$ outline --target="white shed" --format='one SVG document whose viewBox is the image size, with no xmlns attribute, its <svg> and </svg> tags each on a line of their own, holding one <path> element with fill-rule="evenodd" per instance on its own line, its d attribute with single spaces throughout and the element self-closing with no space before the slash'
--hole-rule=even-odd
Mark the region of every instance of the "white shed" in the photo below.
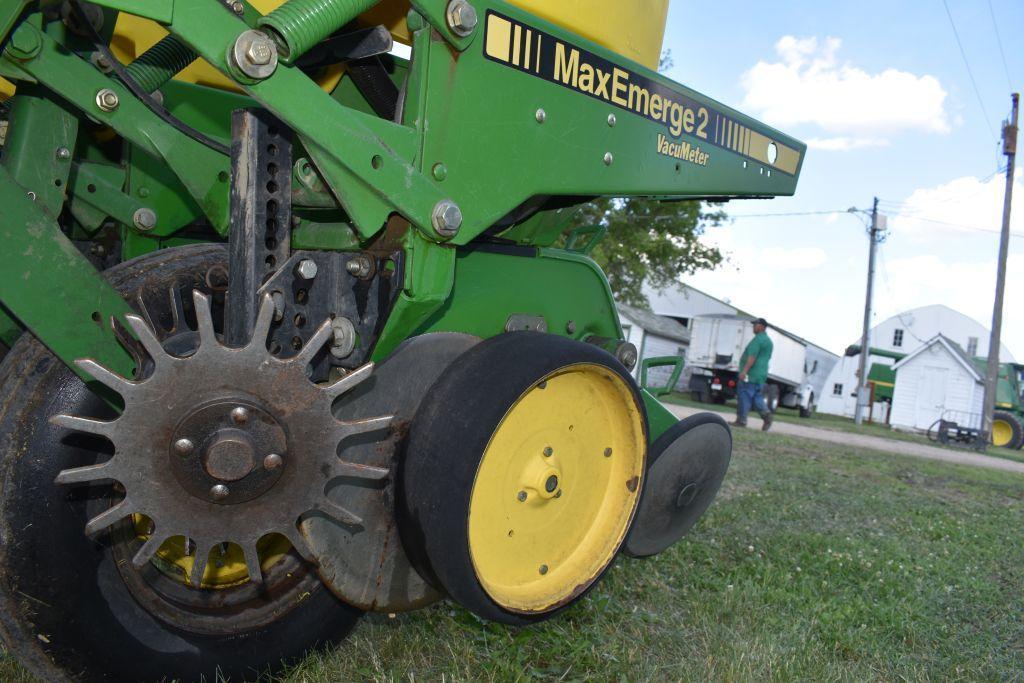
<svg viewBox="0 0 1024 683">
<path fill-rule="evenodd" d="M 620 320 L 626 340 L 634 344 L 638 351 L 639 360 L 653 357 L 676 356 L 684 359 L 690 340 L 689 331 L 681 324 L 673 319 L 617 302 Z M 648 378 L 649 386 L 663 386 L 667 384 L 672 371 L 671 367 L 651 368 Z M 633 374 L 640 381 L 641 362 L 638 362 Z"/>
<path fill-rule="evenodd" d="M 960 346 L 939 333 L 893 366 L 896 376 L 890 422 L 895 428 L 926 430 L 941 418 L 953 420 L 964 426 L 978 428 L 983 398 L 983 378 L 979 369 Z"/>
</svg>

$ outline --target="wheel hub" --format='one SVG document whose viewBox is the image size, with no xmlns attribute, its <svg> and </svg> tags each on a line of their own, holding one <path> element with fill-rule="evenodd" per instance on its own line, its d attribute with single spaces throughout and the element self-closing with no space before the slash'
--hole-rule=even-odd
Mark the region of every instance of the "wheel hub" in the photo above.
<svg viewBox="0 0 1024 683">
<path fill-rule="evenodd" d="M 105 437 L 114 443 L 114 456 L 105 463 L 60 472 L 56 483 L 67 484 L 114 480 L 125 489 L 125 499 L 89 521 L 85 532 L 92 535 L 131 515 L 144 515 L 152 521 L 153 530 L 132 561 L 138 568 L 148 562 L 168 539 L 185 536 L 195 548 L 190 582 L 200 587 L 211 549 L 235 543 L 243 551 L 250 580 L 262 580 L 257 542 L 271 534 L 283 535 L 305 559 L 315 560 L 297 526 L 304 516 L 315 510 L 356 528 L 363 520 L 325 495 L 328 483 L 339 478 L 376 481 L 388 477 L 389 469 L 346 462 L 337 455 L 342 441 L 352 435 L 384 429 L 390 424 L 391 416 L 349 421 L 336 420 L 331 411 L 333 400 L 371 376 L 372 365 L 366 365 L 330 385 L 315 385 L 307 378 L 307 367 L 332 337 L 331 320 L 325 321 L 298 355 L 283 361 L 270 354 L 266 344 L 275 312 L 271 297 L 264 297 L 250 342 L 243 348 L 225 348 L 215 334 L 208 297 L 194 292 L 199 345 L 187 358 L 169 354 L 144 319 L 131 315 L 125 317 L 153 362 L 152 374 L 141 381 L 130 381 L 88 360 L 77 361 L 80 368 L 124 397 L 125 409 L 119 418 L 110 422 L 60 415 L 51 419 L 55 424 Z"/>
</svg>

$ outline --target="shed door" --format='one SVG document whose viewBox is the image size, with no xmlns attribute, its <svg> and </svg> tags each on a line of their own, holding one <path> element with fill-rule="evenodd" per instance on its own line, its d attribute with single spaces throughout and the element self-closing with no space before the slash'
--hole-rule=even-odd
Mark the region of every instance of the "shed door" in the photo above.
<svg viewBox="0 0 1024 683">
<path fill-rule="evenodd" d="M 921 370 L 921 379 L 918 392 L 914 427 L 921 429 L 927 429 L 942 417 L 945 408 L 946 396 L 947 368 L 934 366 L 923 366 Z"/>
</svg>

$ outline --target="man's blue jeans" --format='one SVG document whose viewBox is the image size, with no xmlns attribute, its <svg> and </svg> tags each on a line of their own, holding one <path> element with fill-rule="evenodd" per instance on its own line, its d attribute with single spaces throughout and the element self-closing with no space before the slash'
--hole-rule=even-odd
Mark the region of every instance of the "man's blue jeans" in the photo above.
<svg viewBox="0 0 1024 683">
<path fill-rule="evenodd" d="M 740 382 L 737 387 L 737 400 L 738 404 L 737 413 L 737 421 L 741 422 L 745 422 L 752 405 L 759 414 L 767 413 L 767 408 L 762 394 L 763 384 L 746 382 Z"/>
</svg>

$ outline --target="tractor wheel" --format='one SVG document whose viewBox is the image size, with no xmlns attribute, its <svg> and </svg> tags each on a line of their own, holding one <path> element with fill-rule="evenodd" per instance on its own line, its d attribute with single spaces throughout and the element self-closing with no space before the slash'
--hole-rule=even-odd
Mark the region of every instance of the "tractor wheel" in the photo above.
<svg viewBox="0 0 1024 683">
<path fill-rule="evenodd" d="M 248 580 L 246 561 L 226 543 L 212 553 L 199 588 L 191 586 L 187 577 L 197 554 L 186 549 L 183 538 L 170 539 L 137 569 L 132 560 L 154 528 L 139 515 L 129 516 L 92 539 L 83 532 L 87 520 L 105 512 L 123 494 L 119 485 L 100 482 L 72 488 L 56 484 L 57 473 L 111 458 L 111 443 L 100 436 L 70 432 L 49 422 L 57 414 L 89 415 L 103 420 L 116 416 L 83 382 L 31 335 L 23 335 L 0 367 L 0 564 L 0 636 L 13 656 L 41 680 L 239 680 L 253 678 L 314 647 L 342 639 L 354 626 L 360 613 L 341 602 L 323 587 L 315 571 L 282 540 L 267 536 L 259 546 L 263 572 L 262 584 Z M 187 354 L 196 334 L 184 319 L 196 320 L 179 294 L 197 289 L 222 302 L 227 258 L 222 247 L 198 246 L 163 251 L 117 266 L 106 273 L 112 284 L 128 298 L 141 297 L 163 340 Z M 198 502 L 185 494 L 178 503 L 187 507 Z"/>
<path fill-rule="evenodd" d="M 992 435 L 992 444 L 997 447 L 1007 448 L 1013 450 L 1019 449 L 1024 443 L 1024 430 L 1017 415 L 1006 411 L 997 410 L 993 412 Z"/>
<path fill-rule="evenodd" d="M 732 435 L 726 422 L 718 413 L 698 413 L 678 422 L 659 437 L 649 450 L 649 469 L 637 514 L 623 549 L 624 554 L 638 558 L 653 556 L 664 551 L 683 538 L 712 503 L 723 481 L 731 459 Z"/>
<path fill-rule="evenodd" d="M 456 601 L 486 619 L 520 625 L 548 618 L 584 595 L 611 565 L 623 542 L 637 506 L 645 464 L 647 426 L 644 405 L 634 380 L 615 358 L 595 346 L 541 333 L 516 332 L 489 339 L 459 357 L 428 393 L 412 424 L 400 477 L 400 523 L 404 544 L 423 574 Z"/>
</svg>

